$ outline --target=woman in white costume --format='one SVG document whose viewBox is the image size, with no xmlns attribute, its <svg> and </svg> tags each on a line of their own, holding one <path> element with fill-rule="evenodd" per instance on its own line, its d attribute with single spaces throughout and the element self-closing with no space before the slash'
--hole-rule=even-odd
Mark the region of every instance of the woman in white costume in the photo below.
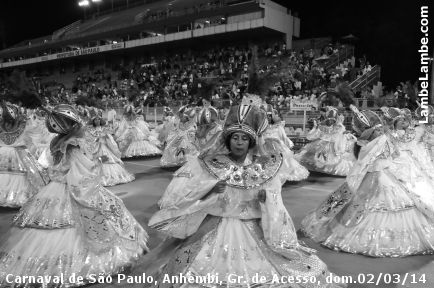
<svg viewBox="0 0 434 288">
<path fill-rule="evenodd" d="M 7 275 L 22 276 L 36 276 L 53 277 L 63 275 L 64 283 L 45 283 L 46 287 L 70 287 L 84 285 L 91 279 L 92 275 L 108 275 L 118 273 L 130 265 L 147 250 L 147 233 L 127 210 L 122 201 L 108 190 L 101 186 L 97 170 L 92 160 L 86 157 L 82 150 L 83 133 L 78 114 L 71 105 L 62 104 L 57 106 L 47 115 L 46 123 L 50 132 L 58 134 L 51 143 L 51 164 L 49 170 L 51 182 L 40 190 L 33 198 L 24 205 L 14 219 L 13 227 L 9 230 L 0 248 L 0 286 L 6 285 Z M 82 277 L 83 282 L 70 282 L 70 276 Z M 34 287 L 31 283 L 18 284 L 15 286 Z"/>
<path fill-rule="evenodd" d="M 343 116 L 338 114 L 337 108 L 328 106 L 326 111 L 325 120 L 318 124 L 314 123 L 314 128 L 307 134 L 307 139 L 313 142 L 306 144 L 294 157 L 301 164 L 310 170 L 338 176 L 347 176 L 356 160 L 353 154 L 354 146 L 356 139 L 353 135 L 345 132 L 345 127 L 343 124 Z"/>
<path fill-rule="evenodd" d="M 294 154 L 291 149 L 294 145 L 292 141 L 288 138 L 284 129 L 285 122 L 280 120 L 277 114 L 277 111 L 269 104 L 263 105 L 263 108 L 267 114 L 269 124 L 267 128 L 264 133 L 263 137 L 266 143 L 265 148 L 271 151 L 282 153 L 284 159 L 287 163 L 286 164 L 290 169 L 287 174 L 282 181 L 283 183 L 287 181 L 301 181 L 307 179 L 309 175 L 309 171 L 303 166 L 294 159 Z"/>
<path fill-rule="evenodd" d="M 273 279 L 284 276 L 315 277 L 318 281 L 314 283 L 290 285 L 293 287 L 337 287 L 332 284 L 327 284 L 325 278 L 329 273 L 325 264 L 315 255 L 313 250 L 301 245 L 298 241 L 292 220 L 282 201 L 280 174 L 287 169 L 280 154 L 264 154 L 259 137 L 267 127 L 266 113 L 255 106 L 232 106 L 219 142 L 205 151 L 197 158 L 193 158 L 177 171 L 159 203 L 161 210 L 154 214 L 149 222 L 149 226 L 172 237 L 181 239 L 171 253 L 167 246 L 165 252 L 171 255 L 169 260 L 163 267 L 158 287 L 208 287 L 207 284 L 180 284 L 163 282 L 165 275 L 188 275 L 196 276 L 217 275 L 221 283 L 212 283 L 213 287 L 254 287 L 254 276 L 263 277 L 262 287 L 288 287 L 287 283 L 272 284 Z M 230 282 L 230 276 L 241 277 L 242 281 Z"/>
<path fill-rule="evenodd" d="M 18 107 L 10 103 L 2 102 L 0 109 L 0 202 L 0 206 L 5 207 L 18 208 L 25 204 L 38 190 L 49 182 L 49 177 L 33 155 L 27 148 L 33 145 L 32 139 L 30 135 L 34 135 L 32 130 L 32 126 L 27 125 L 27 120 Z"/>
<path fill-rule="evenodd" d="M 410 172 L 407 168 L 413 162 L 408 162 L 404 168 L 401 159 L 404 153 L 377 114 L 369 110 L 359 112 L 354 106 L 355 114 L 353 120 L 354 129 L 360 133 L 358 144 L 362 146 L 356 163 L 347 177 L 346 182 L 333 193 L 315 210 L 308 215 L 302 222 L 302 229 L 307 236 L 327 247 L 339 251 L 361 254 L 374 257 L 401 257 L 420 254 L 430 254 L 434 252 L 434 196 L 432 192 L 434 188 L 429 182 L 423 181 L 419 183 L 416 176 L 421 176 L 420 171 L 415 170 Z M 401 127 L 402 118 L 396 118 L 393 124 L 397 129 Z"/>
</svg>

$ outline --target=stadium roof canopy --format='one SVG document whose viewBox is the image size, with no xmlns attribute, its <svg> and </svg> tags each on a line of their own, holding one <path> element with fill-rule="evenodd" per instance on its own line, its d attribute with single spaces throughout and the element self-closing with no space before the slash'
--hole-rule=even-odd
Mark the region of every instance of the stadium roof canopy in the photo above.
<svg viewBox="0 0 434 288">
<path fill-rule="evenodd" d="M 50 35 L 22 42 L 10 48 L 0 51 L 0 68 L 10 68 L 23 65 L 34 64 L 43 62 L 116 50 L 121 50 L 201 37 L 212 37 L 225 34 L 229 35 L 237 32 L 260 31 L 264 37 L 267 32 L 284 34 L 288 48 L 292 46 L 292 36 L 299 37 L 300 25 L 300 19 L 291 15 L 288 9 L 269 0 L 161 0 L 146 4 L 137 2 L 125 9 L 108 13 L 101 13 L 90 18 L 76 21 L 55 31 Z"/>
</svg>

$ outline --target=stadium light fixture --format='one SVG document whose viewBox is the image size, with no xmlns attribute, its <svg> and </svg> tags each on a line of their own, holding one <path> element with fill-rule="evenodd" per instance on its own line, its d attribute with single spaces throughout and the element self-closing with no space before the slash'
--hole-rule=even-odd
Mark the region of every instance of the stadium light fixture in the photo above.
<svg viewBox="0 0 434 288">
<path fill-rule="evenodd" d="M 103 1 L 101 0 L 92 0 L 93 3 L 100 3 Z"/>
<path fill-rule="evenodd" d="M 78 2 L 78 5 L 81 7 L 85 7 L 90 5 L 89 1 L 87 0 L 80 0 L 82 1 Z"/>
</svg>

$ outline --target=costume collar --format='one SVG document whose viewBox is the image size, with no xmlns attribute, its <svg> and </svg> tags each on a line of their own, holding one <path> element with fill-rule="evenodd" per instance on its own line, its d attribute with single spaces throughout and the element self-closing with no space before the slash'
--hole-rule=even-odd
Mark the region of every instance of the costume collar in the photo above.
<svg viewBox="0 0 434 288">
<path fill-rule="evenodd" d="M 227 185 L 235 188 L 248 189 L 259 187 L 274 178 L 278 172 L 283 162 L 283 158 L 281 154 L 273 154 L 265 156 L 248 156 L 242 165 L 236 163 L 227 156 L 229 155 L 221 154 L 216 155 L 209 155 L 201 159 L 202 164 L 209 173 L 220 180 L 226 181 Z"/>
</svg>

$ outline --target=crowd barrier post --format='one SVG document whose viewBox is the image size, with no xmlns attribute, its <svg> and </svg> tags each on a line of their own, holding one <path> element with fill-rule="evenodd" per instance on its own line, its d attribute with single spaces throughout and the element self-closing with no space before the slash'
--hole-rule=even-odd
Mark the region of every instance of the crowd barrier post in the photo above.
<svg viewBox="0 0 434 288">
<path fill-rule="evenodd" d="M 155 104 L 154 109 L 154 122 L 156 126 L 157 123 L 157 107 Z"/>
</svg>

